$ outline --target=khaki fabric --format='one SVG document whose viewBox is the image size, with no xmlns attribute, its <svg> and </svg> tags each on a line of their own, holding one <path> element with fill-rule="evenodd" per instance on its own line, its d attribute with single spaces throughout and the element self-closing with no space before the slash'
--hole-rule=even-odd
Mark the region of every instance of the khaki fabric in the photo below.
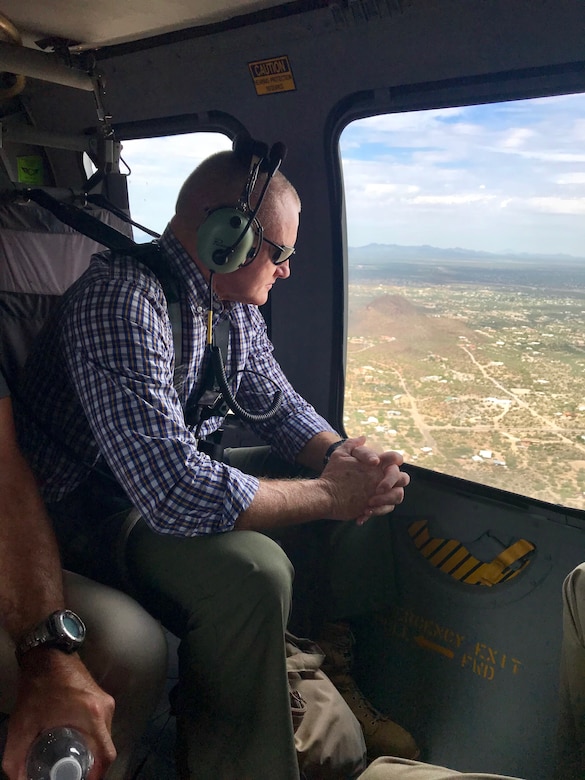
<svg viewBox="0 0 585 780">
<path fill-rule="evenodd" d="M 287 670 L 290 687 L 300 694 L 306 706 L 306 711 L 295 733 L 295 744 L 300 768 L 306 780 L 333 780 L 356 778 L 366 765 L 366 747 L 360 725 L 343 698 L 329 679 L 320 668 L 324 658 L 320 648 L 309 640 L 296 638 L 287 632 L 286 638 Z"/>
<path fill-rule="evenodd" d="M 585 564 L 581 564 L 569 574 L 563 585 L 563 634 L 560 675 L 560 711 L 558 733 L 558 748 L 556 780 L 583 780 L 585 776 Z"/>
<path fill-rule="evenodd" d="M 461 773 L 447 768 L 399 758 L 385 757 L 376 760 L 370 766 L 359 778 L 359 780 L 408 780 L 459 780 L 463 777 L 467 780 L 522 780 L 508 776 L 480 773 Z"/>
</svg>

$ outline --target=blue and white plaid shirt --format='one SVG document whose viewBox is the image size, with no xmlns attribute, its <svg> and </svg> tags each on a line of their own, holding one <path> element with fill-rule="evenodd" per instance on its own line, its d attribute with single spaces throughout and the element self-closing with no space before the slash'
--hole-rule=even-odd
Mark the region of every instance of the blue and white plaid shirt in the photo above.
<svg viewBox="0 0 585 780">
<path fill-rule="evenodd" d="M 41 481 L 46 501 L 57 501 L 81 484 L 101 456 L 147 522 L 158 532 L 189 536 L 230 531 L 238 515 L 250 505 L 258 487 L 257 479 L 199 453 L 195 436 L 184 423 L 183 408 L 190 394 L 202 381 L 209 290 L 203 276 L 168 227 L 160 241 L 164 258 L 180 286 L 184 377 L 181 387 L 174 387 L 175 354 L 172 331 L 163 290 L 155 276 L 132 258 L 94 255 L 89 268 L 66 293 L 53 321 L 37 341 L 29 360 L 23 391 L 28 407 L 35 410 L 32 421 L 21 420 L 22 442 Z M 229 317 L 230 332 L 226 371 L 241 406 L 255 413 L 268 408 L 277 385 L 282 390 L 282 402 L 274 418 L 250 427 L 282 457 L 290 462 L 317 432 L 334 430 L 291 386 L 274 358 L 264 322 L 256 306 L 214 301 L 214 324 Z M 202 426 L 201 437 L 221 426 L 222 418 L 213 417 Z"/>
</svg>

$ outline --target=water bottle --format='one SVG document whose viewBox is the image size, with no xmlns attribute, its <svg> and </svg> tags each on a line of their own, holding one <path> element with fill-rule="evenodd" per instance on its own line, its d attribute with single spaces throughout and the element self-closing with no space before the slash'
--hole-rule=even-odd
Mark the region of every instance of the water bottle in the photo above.
<svg viewBox="0 0 585 780">
<path fill-rule="evenodd" d="M 69 727 L 60 727 L 47 730 L 40 734 L 30 749 L 27 761 L 27 780 L 86 780 L 94 761 L 92 753 L 88 748 L 82 735 L 74 729 Z"/>
</svg>

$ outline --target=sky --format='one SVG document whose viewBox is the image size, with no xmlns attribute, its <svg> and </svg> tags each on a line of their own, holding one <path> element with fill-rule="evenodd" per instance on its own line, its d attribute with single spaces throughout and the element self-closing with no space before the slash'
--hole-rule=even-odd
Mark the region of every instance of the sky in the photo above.
<svg viewBox="0 0 585 780">
<path fill-rule="evenodd" d="M 372 242 L 414 245 L 427 244 L 443 247 L 461 247 L 493 252 L 563 253 L 585 256 L 585 94 L 373 117 L 355 122 L 343 131 L 341 142 L 348 221 L 348 243 L 358 247 Z"/>
<path fill-rule="evenodd" d="M 569 95 L 485 105 L 384 115 L 355 121 L 344 129 L 340 142 L 346 201 L 349 246 L 362 246 L 372 243 L 412 245 L 427 244 L 445 248 L 456 247 L 493 252 L 585 255 L 585 95 Z M 170 217 L 180 184 L 200 159 L 215 151 L 231 147 L 228 139 L 218 134 L 186 136 L 125 142 L 122 155 L 133 171 L 129 179 L 131 206 L 137 219 L 160 232 Z"/>
<path fill-rule="evenodd" d="M 121 156 L 123 161 L 120 167 L 122 173 L 130 171 L 128 181 L 130 208 L 133 219 L 153 230 L 161 233 L 174 213 L 174 206 L 182 183 L 193 169 L 206 157 L 216 152 L 231 148 L 231 139 L 220 133 L 195 133 L 161 138 L 132 140 L 123 142 Z M 140 241 L 151 239 L 135 230 L 135 240 Z"/>
</svg>

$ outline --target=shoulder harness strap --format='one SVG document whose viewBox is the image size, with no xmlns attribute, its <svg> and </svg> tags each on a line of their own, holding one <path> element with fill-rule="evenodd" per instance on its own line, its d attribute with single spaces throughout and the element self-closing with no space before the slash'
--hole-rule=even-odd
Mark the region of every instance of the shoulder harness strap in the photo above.
<svg viewBox="0 0 585 780">
<path fill-rule="evenodd" d="M 160 282 L 167 302 L 168 312 L 172 330 L 176 367 L 180 367 L 183 361 L 182 338 L 182 324 L 178 282 L 169 270 L 162 256 L 160 246 L 157 240 L 143 244 L 138 244 L 126 235 L 103 222 L 88 212 L 72 204 L 63 203 L 41 189 L 30 189 L 25 191 L 26 196 L 55 215 L 60 221 L 108 248 L 115 253 L 131 256 L 151 270 Z M 186 421 L 190 415 L 196 417 L 199 422 L 215 414 L 224 414 L 228 406 L 223 402 L 211 364 L 207 366 L 203 383 L 196 396 L 188 399 L 185 412 Z M 219 347 L 224 365 L 226 361 L 229 336 L 229 318 L 216 325 L 214 337 L 214 344 Z M 107 208 L 110 204 L 106 205 L 102 199 L 91 198 L 98 205 Z M 215 395 L 215 401 L 209 406 L 209 392 Z M 121 214 L 116 210 L 119 216 L 132 224 L 137 224 Z M 148 230 L 151 235 L 158 235 Z"/>
</svg>

